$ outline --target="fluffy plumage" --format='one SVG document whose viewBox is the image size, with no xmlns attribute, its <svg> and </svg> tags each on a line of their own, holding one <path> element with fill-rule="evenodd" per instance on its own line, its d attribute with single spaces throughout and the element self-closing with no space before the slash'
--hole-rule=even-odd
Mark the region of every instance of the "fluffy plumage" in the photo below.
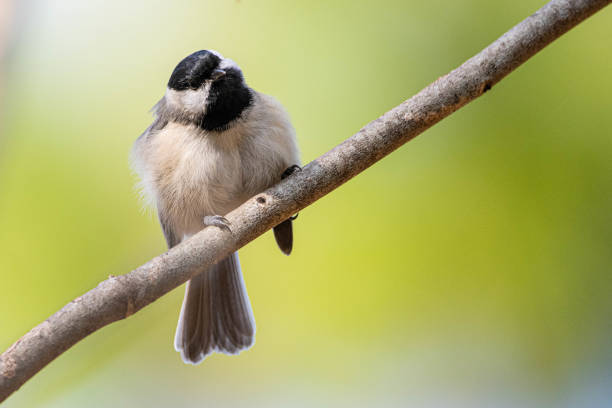
<svg viewBox="0 0 612 408">
<path fill-rule="evenodd" d="M 284 108 L 273 98 L 257 92 L 247 86 L 240 70 L 234 62 L 213 51 L 200 51 L 187 57 L 175 68 L 164 96 L 154 109 L 157 119 L 137 140 L 132 151 L 132 166 L 139 176 L 144 194 L 156 208 L 169 248 L 204 228 L 203 217 L 210 215 L 225 215 L 247 199 L 279 181 L 284 170 L 300 161 L 294 131 Z M 212 351 L 236 353 L 253 345 L 255 327 L 237 256 L 234 254 L 191 280 L 188 284 L 174 344 L 186 362 L 197 363 Z"/>
</svg>

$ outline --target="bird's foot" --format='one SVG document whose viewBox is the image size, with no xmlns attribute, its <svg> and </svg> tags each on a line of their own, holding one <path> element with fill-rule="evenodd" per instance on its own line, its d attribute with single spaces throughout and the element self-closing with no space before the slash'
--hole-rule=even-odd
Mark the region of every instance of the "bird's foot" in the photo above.
<svg viewBox="0 0 612 408">
<path fill-rule="evenodd" d="M 284 179 L 297 172 L 297 171 L 301 171 L 303 169 L 298 165 L 293 165 L 284 170 L 284 171 L 281 176 L 281 179 Z"/>
<path fill-rule="evenodd" d="M 230 228 L 231 223 L 224 217 L 219 215 L 213 215 L 211 216 L 205 216 L 203 220 L 204 224 L 206 227 L 210 226 L 220 228 L 218 229 L 224 230 L 231 233 L 232 232 Z"/>
<path fill-rule="evenodd" d="M 289 167 L 282 173 L 281 178 L 281 180 L 286 178 L 297 172 L 302 170 L 302 168 L 298 165 L 293 165 Z M 294 215 L 289 218 L 290 220 L 294 220 L 298 217 L 299 213 Z"/>
</svg>

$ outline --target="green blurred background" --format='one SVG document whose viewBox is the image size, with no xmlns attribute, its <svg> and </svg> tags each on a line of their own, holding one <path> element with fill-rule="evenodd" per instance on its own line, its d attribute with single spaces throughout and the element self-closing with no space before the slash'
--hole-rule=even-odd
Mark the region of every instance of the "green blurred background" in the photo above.
<svg viewBox="0 0 612 408">
<path fill-rule="evenodd" d="M 183 292 L 181 287 L 130 318 L 93 334 L 53 362 L 6 402 L 7 407 L 207 406 L 216 407 L 379 407 L 603 407 L 612 405 L 612 99 L 612 8 L 599 13 L 544 50 L 486 94 L 303 212 L 297 221 L 294 254 L 282 256 L 269 232 L 239 252 L 259 331 L 255 347 L 239 356 L 213 355 L 196 367 L 185 365 L 171 346 Z M 33 326 L 111 274 L 123 274 L 166 250 L 155 216 L 142 210 L 128 165 L 130 145 L 153 119 L 147 111 L 162 95 L 175 63 L 194 50 L 213 48 L 238 62 L 253 89 L 276 96 L 291 113 L 305 164 L 342 141 L 367 123 L 463 62 L 545 3 L 541 0 L 391 1 L 89 1 L 15 0 L 2 68 L 0 163 L 0 349 L 4 350 Z"/>
</svg>

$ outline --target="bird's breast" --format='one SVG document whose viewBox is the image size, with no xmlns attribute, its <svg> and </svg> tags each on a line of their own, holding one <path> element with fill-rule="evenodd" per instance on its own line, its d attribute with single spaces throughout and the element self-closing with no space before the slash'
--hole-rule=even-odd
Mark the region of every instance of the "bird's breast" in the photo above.
<svg viewBox="0 0 612 408">
<path fill-rule="evenodd" d="M 207 215 L 225 215 L 250 197 L 266 189 L 280 180 L 280 176 L 287 167 L 300 163 L 293 129 L 284 110 L 273 98 L 256 93 L 256 103 L 246 116 L 223 132 L 204 132 L 197 127 L 171 122 L 159 130 L 143 134 L 136 142 L 133 153 L 133 167 L 141 177 L 143 190 L 157 208 L 166 223 L 171 224 L 173 232 L 178 236 L 194 234 L 203 227 L 202 218 Z"/>
<path fill-rule="evenodd" d="M 214 214 L 225 214 L 239 205 L 243 199 L 243 185 L 240 154 L 236 146 L 231 146 L 231 141 L 226 140 L 221 143 L 210 137 L 203 137 L 201 133 L 177 124 L 170 124 L 156 135 L 152 144 L 151 158 L 154 188 L 158 208 L 170 218 L 181 234 L 190 234 L 202 229 L 202 216 Z"/>
</svg>

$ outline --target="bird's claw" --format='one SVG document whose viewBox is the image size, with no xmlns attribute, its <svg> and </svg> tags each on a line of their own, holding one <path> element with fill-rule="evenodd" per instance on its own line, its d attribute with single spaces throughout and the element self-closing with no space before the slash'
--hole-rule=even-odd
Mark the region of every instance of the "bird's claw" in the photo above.
<svg viewBox="0 0 612 408">
<path fill-rule="evenodd" d="M 300 171 L 303 169 L 298 165 L 293 165 L 289 167 L 282 173 L 281 178 L 281 180 L 286 178 L 298 171 Z M 294 220 L 298 217 L 299 213 L 294 215 L 289 218 L 290 220 Z"/>
<path fill-rule="evenodd" d="M 288 177 L 298 171 L 302 170 L 302 168 L 298 165 L 293 165 L 284 170 L 284 171 L 281 176 L 281 179 L 286 179 L 284 178 Z"/>
<path fill-rule="evenodd" d="M 231 223 L 224 217 L 219 215 L 213 215 L 211 216 L 205 216 L 203 220 L 204 224 L 208 227 L 209 226 L 216 227 L 222 230 L 224 230 L 231 233 L 232 232 L 230 228 Z"/>
</svg>

